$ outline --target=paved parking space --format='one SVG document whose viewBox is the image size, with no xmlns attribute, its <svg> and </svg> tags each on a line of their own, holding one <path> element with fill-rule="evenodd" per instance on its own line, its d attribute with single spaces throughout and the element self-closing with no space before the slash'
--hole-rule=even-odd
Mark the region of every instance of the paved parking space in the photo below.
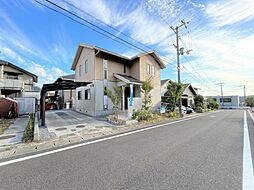
<svg viewBox="0 0 254 190">
<path fill-rule="evenodd" d="M 89 116 L 82 114 L 72 110 L 49 110 L 51 111 L 46 111 L 46 125 L 50 133 L 54 133 L 57 137 L 65 135 L 70 136 L 75 134 L 76 133 L 81 131 L 86 128 L 91 127 L 96 127 L 111 126 L 108 122 Z"/>
</svg>

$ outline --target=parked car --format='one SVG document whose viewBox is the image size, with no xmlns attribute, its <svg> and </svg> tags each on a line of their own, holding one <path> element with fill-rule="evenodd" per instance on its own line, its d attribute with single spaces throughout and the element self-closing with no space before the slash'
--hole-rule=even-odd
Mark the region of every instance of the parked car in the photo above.
<svg viewBox="0 0 254 190">
<path fill-rule="evenodd" d="M 47 103 L 46 106 L 46 110 L 57 110 L 57 104 L 55 103 Z"/>
<path fill-rule="evenodd" d="M 186 114 L 187 112 L 187 110 L 185 106 L 182 106 L 182 114 Z M 176 112 L 179 112 L 179 107 L 176 107 L 175 111 L 176 109 Z"/>
<path fill-rule="evenodd" d="M 186 113 L 189 114 L 194 113 L 194 111 L 191 107 L 187 107 L 186 109 Z"/>
</svg>

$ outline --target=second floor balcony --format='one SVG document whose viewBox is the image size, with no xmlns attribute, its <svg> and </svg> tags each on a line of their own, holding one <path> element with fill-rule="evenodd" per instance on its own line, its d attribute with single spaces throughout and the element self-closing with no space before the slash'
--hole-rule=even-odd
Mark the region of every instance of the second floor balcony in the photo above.
<svg viewBox="0 0 254 190">
<path fill-rule="evenodd" d="M 24 81 L 20 80 L 7 78 L 6 80 L 6 78 L 2 78 L 1 80 L 0 78 L 0 89 L 11 89 L 20 90 L 24 88 Z"/>
</svg>

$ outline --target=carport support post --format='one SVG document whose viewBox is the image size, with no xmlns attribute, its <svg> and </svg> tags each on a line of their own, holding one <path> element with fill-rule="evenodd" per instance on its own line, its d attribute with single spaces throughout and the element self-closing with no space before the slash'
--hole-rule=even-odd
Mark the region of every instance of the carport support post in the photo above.
<svg viewBox="0 0 254 190">
<path fill-rule="evenodd" d="M 41 126 L 45 126 L 45 101 L 46 91 L 42 89 L 41 92 L 40 107 L 40 112 Z"/>
</svg>

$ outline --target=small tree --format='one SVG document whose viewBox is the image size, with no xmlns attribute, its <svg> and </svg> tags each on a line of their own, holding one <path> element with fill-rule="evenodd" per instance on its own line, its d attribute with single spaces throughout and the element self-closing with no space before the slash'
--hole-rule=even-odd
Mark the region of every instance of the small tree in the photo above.
<svg viewBox="0 0 254 190">
<path fill-rule="evenodd" d="M 175 82 L 173 82 L 173 81 L 169 83 L 167 87 L 167 94 L 166 92 L 167 96 L 166 101 L 168 103 L 167 107 L 172 111 L 175 111 L 176 105 L 176 104 L 181 97 L 183 89 L 183 84 L 179 84 Z"/>
<path fill-rule="evenodd" d="M 196 95 L 194 98 L 195 107 L 197 108 L 198 107 L 204 108 L 204 97 L 201 95 Z"/>
<path fill-rule="evenodd" d="M 254 107 L 254 97 L 249 97 L 247 98 L 246 99 L 246 106 Z"/>
<path fill-rule="evenodd" d="M 214 109 L 218 109 L 219 108 L 219 104 L 213 99 L 212 98 L 208 98 L 207 103 L 208 101 L 208 108 L 213 110 Z"/>
<path fill-rule="evenodd" d="M 150 107 L 152 102 L 151 99 L 151 92 L 153 88 L 152 81 L 152 77 L 150 77 L 146 79 L 147 80 L 143 82 L 141 88 L 141 89 L 144 94 L 143 108 L 144 109 L 148 110 Z"/>
<path fill-rule="evenodd" d="M 106 90 L 107 95 L 111 100 L 114 106 L 113 107 L 114 114 L 118 117 L 118 113 L 119 105 L 122 99 L 122 94 L 123 90 L 122 87 L 113 86 L 114 93 L 109 89 Z"/>
</svg>

